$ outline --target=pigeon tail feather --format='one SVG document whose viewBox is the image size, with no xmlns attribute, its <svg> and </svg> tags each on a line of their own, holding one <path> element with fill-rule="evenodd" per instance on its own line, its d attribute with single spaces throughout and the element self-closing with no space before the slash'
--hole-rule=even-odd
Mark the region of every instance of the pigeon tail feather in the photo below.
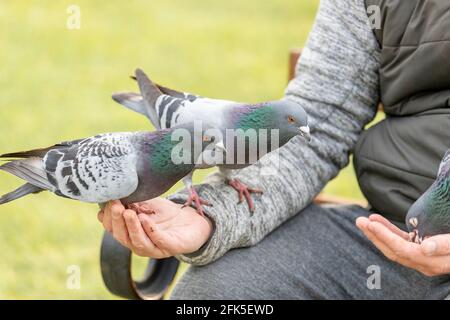
<svg viewBox="0 0 450 320">
<path fill-rule="evenodd" d="M 29 150 L 10 153 L 0 155 L 0 159 L 13 158 L 44 158 L 45 156 L 49 151 L 54 149 L 69 148 L 74 145 L 78 144 L 80 142 L 85 139 L 76 139 L 78 140 L 67 141 L 58 143 L 49 147 Z"/>
<path fill-rule="evenodd" d="M 146 108 L 148 117 L 156 129 L 161 129 L 159 118 L 156 109 L 156 103 L 159 97 L 163 94 L 158 88 L 148 77 L 142 70 L 138 68 L 135 72 L 136 77 L 140 90 L 142 96 L 144 101 L 144 104 Z"/>
<path fill-rule="evenodd" d="M 43 167 L 43 162 L 41 158 L 27 158 L 29 159 L 18 160 L 14 160 L 6 163 L 0 166 L 0 170 L 2 170 L 14 175 L 22 179 L 39 188 L 44 189 L 53 190 L 54 186 L 49 182 L 47 178 L 47 174 Z"/>
<path fill-rule="evenodd" d="M 141 114 L 149 118 L 148 110 L 147 109 L 143 99 L 141 95 L 136 93 L 130 92 L 120 92 L 112 95 L 112 99 L 116 102 L 126 107 L 131 110 Z"/>
<path fill-rule="evenodd" d="M 168 88 L 157 84 L 155 84 L 158 88 L 159 90 L 165 94 L 175 98 L 185 99 L 187 94 L 186 94 L 183 92 L 177 91 L 173 89 Z M 194 96 L 193 94 L 192 96 Z"/>
<path fill-rule="evenodd" d="M 41 188 L 34 185 L 30 183 L 25 183 L 25 184 L 13 191 L 3 195 L 4 196 L 0 196 L 0 205 L 3 204 L 10 202 L 17 199 L 25 196 L 29 194 L 38 193 L 45 190 Z"/>
<path fill-rule="evenodd" d="M 169 95 L 176 98 L 180 98 L 182 99 L 186 98 L 186 93 L 182 92 L 169 88 L 166 87 L 156 83 L 153 84 L 163 93 L 167 95 Z M 137 80 L 136 76 L 132 75 L 129 77 L 133 80 L 137 81 Z"/>
<path fill-rule="evenodd" d="M 43 158 L 47 152 L 56 147 L 54 146 L 51 147 L 38 149 L 35 149 L 26 151 L 22 151 L 11 153 L 4 154 L 0 155 L 0 158 L 33 158 L 31 157 Z"/>
</svg>

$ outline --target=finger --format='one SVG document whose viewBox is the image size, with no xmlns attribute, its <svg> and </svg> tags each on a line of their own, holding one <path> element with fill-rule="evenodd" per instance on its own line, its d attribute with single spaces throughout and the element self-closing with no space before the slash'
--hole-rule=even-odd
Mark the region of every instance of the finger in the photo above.
<svg viewBox="0 0 450 320">
<path fill-rule="evenodd" d="M 449 272 L 450 267 L 442 261 L 443 257 L 427 257 L 423 255 L 420 249 L 420 246 L 414 243 L 406 242 L 409 246 L 416 247 L 407 254 L 408 250 L 396 248 L 395 249 L 385 243 L 386 239 L 381 240 L 379 235 L 383 232 L 377 231 L 378 225 L 377 227 L 378 222 L 371 222 L 365 218 L 357 220 L 357 225 L 381 252 L 389 259 L 405 266 L 409 268 L 414 269 L 428 276 L 434 275 L 445 274 Z M 406 241 L 394 234 L 393 237 L 397 237 L 401 241 Z M 375 232 L 369 231 L 371 230 L 375 230 Z M 384 227 L 388 231 L 387 232 L 391 231 Z"/>
<path fill-rule="evenodd" d="M 148 254 L 148 256 L 151 256 L 151 252 L 155 250 L 155 246 L 151 241 L 143 229 L 142 225 L 138 218 L 136 213 L 132 210 L 125 210 L 124 214 L 123 214 L 131 244 L 133 248 L 132 249 L 135 253 L 141 255 Z"/>
<path fill-rule="evenodd" d="M 356 225 L 360 230 L 364 232 L 364 231 L 368 229 L 368 225 L 370 222 L 370 220 L 368 218 L 364 217 L 358 217 L 356 220 Z"/>
<path fill-rule="evenodd" d="M 158 248 L 168 256 L 175 255 L 174 248 L 170 244 L 169 238 L 166 232 L 162 231 L 155 222 L 150 219 L 147 215 L 140 214 L 138 217 L 142 225 L 144 230 L 150 239 L 155 245 Z"/>
<path fill-rule="evenodd" d="M 377 248 L 382 252 L 385 257 L 392 261 L 400 264 L 404 266 L 421 272 L 425 274 L 429 274 L 429 270 L 421 264 L 417 264 L 411 261 L 400 256 L 394 252 L 387 246 L 377 238 L 377 236 L 367 229 L 365 229 L 364 233 L 367 237 L 374 245 Z"/>
<path fill-rule="evenodd" d="M 366 217 L 358 217 L 356 220 L 356 225 L 360 230 L 364 232 L 364 231 L 368 230 L 368 225 L 372 222 Z"/>
<path fill-rule="evenodd" d="M 369 216 L 369 220 L 373 222 L 378 222 L 382 224 L 388 228 L 388 229 L 404 239 L 409 241 L 410 238 L 408 233 L 400 229 L 388 220 L 382 216 L 378 214 L 373 214 Z"/>
<path fill-rule="evenodd" d="M 439 235 L 431 237 L 426 239 L 422 242 L 421 247 L 423 254 L 427 256 L 433 256 L 450 255 L 450 234 L 442 234 L 444 235 Z"/>
<path fill-rule="evenodd" d="M 105 229 L 106 230 L 111 233 L 112 233 L 112 225 L 111 206 L 111 202 L 108 202 L 105 206 L 103 210 L 103 218 L 102 222 Z"/>
<path fill-rule="evenodd" d="M 363 218 L 358 221 L 357 220 L 357 224 L 369 240 L 389 259 L 393 261 L 412 268 L 413 266 L 409 260 L 405 258 L 397 252 L 396 252 L 382 241 L 379 239 L 378 235 L 370 230 L 369 225 L 375 223 L 366 218 Z"/>
<path fill-rule="evenodd" d="M 111 204 L 112 227 L 112 233 L 114 237 L 123 245 L 128 247 L 131 244 L 123 215 L 125 210 L 124 206 L 120 203 L 114 202 L 116 203 Z"/>
<path fill-rule="evenodd" d="M 368 229 L 369 224 L 371 223 L 369 219 L 364 217 L 361 217 L 356 220 L 356 225 L 372 243 L 387 257 L 392 260 L 397 261 L 399 257 L 395 257 L 397 256 L 388 247 L 377 238 L 375 234 Z"/>
<path fill-rule="evenodd" d="M 100 210 L 97 215 L 98 221 L 101 223 L 103 223 L 104 211 L 102 210 Z"/>
<path fill-rule="evenodd" d="M 440 271 L 439 262 L 433 257 L 427 257 L 423 255 L 420 245 L 406 240 L 393 233 L 383 225 L 377 222 L 371 222 L 368 227 L 368 230 L 372 232 L 376 238 L 394 254 L 394 258 L 388 255 L 388 258 L 410 268 L 417 270 L 425 274 L 436 273 L 438 267 Z"/>
<path fill-rule="evenodd" d="M 416 244 L 408 241 L 402 237 L 393 232 L 388 228 L 382 224 L 378 222 L 371 222 L 368 226 L 368 230 L 372 232 L 377 238 L 380 241 L 385 245 L 397 255 L 403 258 L 410 258 L 417 255 L 421 255 L 420 247 Z"/>
</svg>

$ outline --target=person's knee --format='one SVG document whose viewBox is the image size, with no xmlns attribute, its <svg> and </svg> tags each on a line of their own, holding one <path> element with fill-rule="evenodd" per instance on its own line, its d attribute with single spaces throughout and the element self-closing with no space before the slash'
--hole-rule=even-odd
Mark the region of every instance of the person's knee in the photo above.
<svg viewBox="0 0 450 320">
<path fill-rule="evenodd" d="M 254 273 L 256 267 L 261 260 L 261 253 L 257 245 L 256 247 L 234 250 L 230 251 L 220 259 L 208 265 L 200 267 L 190 267 L 179 281 L 174 290 L 171 299 L 256 299 L 260 297 L 255 292 L 255 284 L 265 282 L 265 277 L 264 272 Z"/>
<path fill-rule="evenodd" d="M 314 211 L 310 213 L 306 211 L 292 219 L 259 243 L 251 247 L 232 250 L 218 260 L 206 266 L 200 267 L 190 267 L 175 287 L 170 299 L 261 299 L 290 298 L 302 296 L 302 292 L 298 293 L 295 287 L 286 285 L 287 279 L 296 280 L 295 275 L 298 270 L 294 262 L 304 263 L 306 258 L 310 258 L 311 254 L 306 250 L 295 243 L 305 243 L 304 239 L 309 240 L 307 231 L 314 224 L 322 222 L 317 215 L 317 208 L 312 206 L 306 209 Z M 308 216 L 315 217 L 316 221 L 311 221 L 307 227 L 301 224 Z M 299 232 L 300 228 L 305 228 L 304 232 Z M 305 248 L 311 250 L 314 248 Z"/>
</svg>

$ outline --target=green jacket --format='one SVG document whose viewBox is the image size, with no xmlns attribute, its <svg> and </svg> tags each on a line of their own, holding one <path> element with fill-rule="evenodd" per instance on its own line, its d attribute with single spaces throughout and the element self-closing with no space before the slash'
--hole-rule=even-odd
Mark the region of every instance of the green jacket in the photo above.
<svg viewBox="0 0 450 320">
<path fill-rule="evenodd" d="M 445 152 L 450 146 L 450 2 L 441 0 L 366 0 L 366 7 L 379 6 L 381 14 L 381 29 L 373 29 L 381 49 L 380 84 L 380 95 L 387 118 L 363 133 L 356 147 L 354 160 L 355 168 L 361 189 L 375 211 L 395 220 L 403 221 L 409 207 L 432 183 L 435 178 L 438 164 Z"/>
</svg>

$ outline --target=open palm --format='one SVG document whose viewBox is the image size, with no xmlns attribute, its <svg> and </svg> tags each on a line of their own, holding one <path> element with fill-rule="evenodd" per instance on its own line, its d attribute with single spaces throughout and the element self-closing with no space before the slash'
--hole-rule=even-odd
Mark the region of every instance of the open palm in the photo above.
<svg viewBox="0 0 450 320">
<path fill-rule="evenodd" d="M 190 207 L 181 208 L 181 206 L 163 198 L 157 198 L 143 202 L 134 204 L 127 209 L 118 201 L 112 201 L 107 204 L 103 210 L 99 212 L 98 217 L 103 224 L 106 230 L 110 232 L 121 244 L 127 247 L 137 255 L 156 258 L 162 258 L 182 254 L 190 253 L 199 249 L 208 239 L 212 229 L 212 225 L 208 218 L 199 215 L 196 210 Z"/>
</svg>

